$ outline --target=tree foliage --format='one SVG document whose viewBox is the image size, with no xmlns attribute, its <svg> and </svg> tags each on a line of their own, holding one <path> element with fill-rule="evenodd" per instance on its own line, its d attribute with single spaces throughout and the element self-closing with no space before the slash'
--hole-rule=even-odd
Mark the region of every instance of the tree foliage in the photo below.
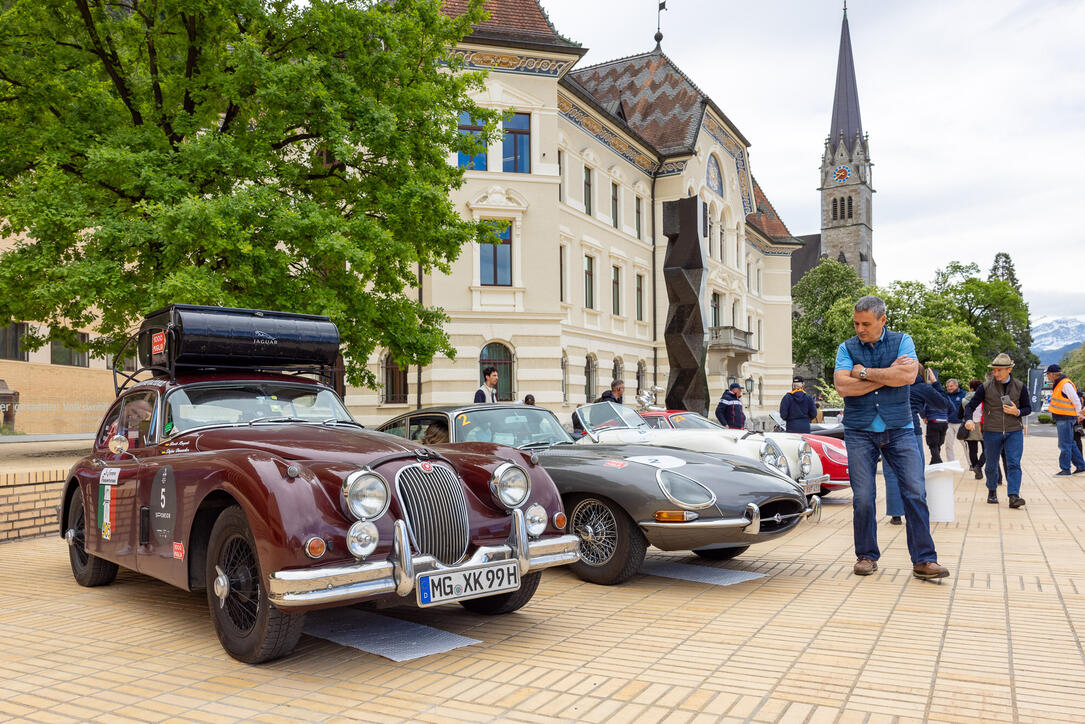
<svg viewBox="0 0 1085 724">
<path fill-rule="evenodd" d="M 177 3 L 20 0 L 0 15 L 0 233 L 21 239 L 0 258 L 0 319 L 44 322 L 51 331 L 26 340 L 31 349 L 55 338 L 78 348 L 75 329 L 91 329 L 105 336 L 87 345 L 96 355 L 113 351 L 145 312 L 176 301 L 328 314 L 340 327 L 351 383 L 374 383 L 363 364 L 376 346 L 389 347 L 400 363 L 426 364 L 435 353 L 455 354 L 442 328 L 443 311 L 424 307 L 403 291 L 416 283 L 418 270 L 445 269 L 470 239 L 491 240 L 493 231 L 461 219 L 448 198 L 463 176 L 447 159 L 454 151 L 478 152 L 480 142 L 457 132 L 458 111 L 467 111 L 494 132 L 498 113 L 478 108 L 468 96 L 483 80 L 449 57 L 449 50 L 484 17 L 478 0 L 458 19 L 442 15 L 439 0 L 335 1 L 188 0 Z"/>
<path fill-rule="evenodd" d="M 1066 353 L 1061 361 L 1060 365 L 1064 374 L 1072 380 L 1080 393 L 1085 383 L 1085 343 Z"/>
<path fill-rule="evenodd" d="M 805 365 L 817 372 L 827 373 L 830 378 L 837 346 L 851 332 L 850 307 L 848 307 L 845 337 L 840 337 L 839 310 L 834 314 L 833 306 L 842 299 L 850 306 L 860 295 L 863 288 L 862 281 L 851 266 L 824 257 L 815 267 L 805 274 L 793 288 L 792 293 L 793 302 L 802 312 L 793 319 L 792 340 L 793 361 L 799 365 Z"/>
</svg>

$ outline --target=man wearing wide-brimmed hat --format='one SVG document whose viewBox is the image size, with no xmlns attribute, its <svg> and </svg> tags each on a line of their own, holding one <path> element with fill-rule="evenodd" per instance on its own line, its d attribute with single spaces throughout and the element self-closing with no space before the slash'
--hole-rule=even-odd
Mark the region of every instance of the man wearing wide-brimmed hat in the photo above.
<svg viewBox="0 0 1085 724">
<path fill-rule="evenodd" d="M 972 430 L 976 424 L 972 420 L 973 413 L 982 403 L 983 407 L 982 429 L 986 461 L 986 481 L 989 493 L 987 503 L 997 504 L 998 465 L 1003 450 L 1006 458 L 1007 488 L 1010 508 L 1019 508 L 1025 506 L 1025 500 L 1019 496 L 1022 476 L 1020 466 L 1023 449 L 1023 419 L 1032 412 L 1027 386 L 1010 376 L 1015 362 L 1005 353 L 999 353 L 989 366 L 994 379 L 978 387 L 965 409 L 966 428 Z"/>
</svg>

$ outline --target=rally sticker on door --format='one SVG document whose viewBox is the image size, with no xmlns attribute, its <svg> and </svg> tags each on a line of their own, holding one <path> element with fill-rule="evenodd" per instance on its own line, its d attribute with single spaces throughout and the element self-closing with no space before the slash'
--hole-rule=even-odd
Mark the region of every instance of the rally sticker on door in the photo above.
<svg viewBox="0 0 1085 724">
<path fill-rule="evenodd" d="M 169 546 L 173 541 L 174 535 L 177 503 L 173 469 L 169 466 L 165 466 L 156 472 L 152 483 L 150 501 L 152 524 L 155 541 L 158 546 Z"/>
<path fill-rule="evenodd" d="M 97 487 L 99 492 L 97 517 L 101 538 L 106 541 L 111 540 L 112 531 L 115 526 L 115 508 L 113 495 L 114 485 L 106 484 L 101 484 Z"/>
</svg>

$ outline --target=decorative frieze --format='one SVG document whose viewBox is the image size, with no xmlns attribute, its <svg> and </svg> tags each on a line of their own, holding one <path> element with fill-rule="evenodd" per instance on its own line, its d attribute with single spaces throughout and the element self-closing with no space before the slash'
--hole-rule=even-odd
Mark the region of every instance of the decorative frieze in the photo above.
<svg viewBox="0 0 1085 724">
<path fill-rule="evenodd" d="M 568 121 L 579 127 L 634 166 L 643 173 L 650 176 L 657 166 L 656 160 L 641 151 L 609 128 L 598 119 L 560 92 L 557 98 L 559 113 Z"/>
<path fill-rule="evenodd" d="M 500 72 L 547 76 L 559 78 L 572 66 L 574 60 L 561 60 L 540 56 L 536 56 L 520 53 L 487 51 L 458 48 L 452 51 L 452 57 L 462 60 L 466 68 L 473 70 L 486 69 Z"/>
<path fill-rule="evenodd" d="M 744 211 L 747 215 L 755 210 L 749 173 L 746 149 L 731 137 L 714 117 L 706 113 L 703 122 L 702 127 L 706 133 L 718 142 L 734 160 L 736 168 L 736 174 L 739 182 Z"/>
</svg>

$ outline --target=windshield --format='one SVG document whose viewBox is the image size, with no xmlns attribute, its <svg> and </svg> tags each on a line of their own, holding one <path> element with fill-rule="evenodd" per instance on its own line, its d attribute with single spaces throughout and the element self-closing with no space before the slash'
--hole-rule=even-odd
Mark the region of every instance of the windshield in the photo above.
<svg viewBox="0 0 1085 724">
<path fill-rule="evenodd" d="M 516 447 L 572 443 L 571 438 L 561 426 L 554 414 L 547 410 L 524 405 L 520 407 L 461 412 L 454 418 L 455 442 L 483 441 Z"/>
<path fill-rule="evenodd" d="M 193 428 L 211 425 L 229 425 L 262 422 L 354 422 L 333 391 L 311 385 L 271 382 L 232 382 L 228 383 L 184 387 L 173 391 L 166 398 L 164 433 L 167 437 Z"/>
<path fill-rule="evenodd" d="M 604 402 L 581 406 L 575 412 L 585 424 L 585 428 L 594 432 L 601 429 L 623 429 L 627 428 L 642 429 L 650 429 L 647 423 L 632 409 L 612 402 Z"/>
<path fill-rule="evenodd" d="M 674 428 L 679 429 L 710 429 L 719 430 L 721 426 L 698 414 L 694 413 L 685 412 L 683 413 L 671 415 L 669 419 Z"/>
</svg>

